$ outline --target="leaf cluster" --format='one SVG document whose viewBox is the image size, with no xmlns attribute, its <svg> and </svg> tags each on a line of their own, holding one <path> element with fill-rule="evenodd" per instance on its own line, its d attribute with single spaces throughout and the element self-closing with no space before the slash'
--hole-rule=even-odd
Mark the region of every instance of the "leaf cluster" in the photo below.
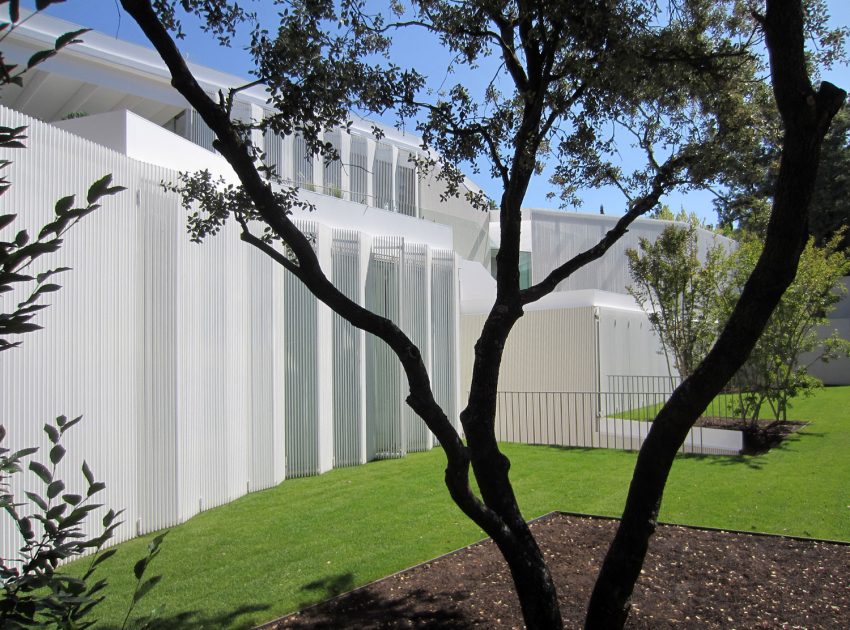
<svg viewBox="0 0 850 630">
<path fill-rule="evenodd" d="M 231 217 L 244 229 L 248 232 L 250 223 L 262 221 L 250 197 L 245 191 L 243 187 L 228 183 L 222 177 L 215 177 L 207 170 L 191 173 L 181 172 L 177 182 L 163 182 L 162 186 L 167 191 L 177 193 L 180 197 L 183 208 L 188 212 L 187 227 L 192 242 L 201 243 L 209 236 L 216 236 Z M 299 197 L 297 187 L 276 186 L 273 194 L 280 212 L 289 215 L 294 207 L 309 211 L 313 210 L 313 205 Z M 269 244 L 274 240 L 280 240 L 268 224 L 264 223 L 260 239 Z"/>
<path fill-rule="evenodd" d="M 26 230 L 17 231 L 10 240 L 0 240 L 0 293 L 12 292 L 19 287 L 28 287 L 28 296 L 22 300 L 9 313 L 0 313 L 0 351 L 20 345 L 20 341 L 12 341 L 7 337 L 35 331 L 42 327 L 32 321 L 35 315 L 49 305 L 37 302 L 43 295 L 60 290 L 60 285 L 47 281 L 60 273 L 68 271 L 69 267 L 56 267 L 34 275 L 25 273 L 32 263 L 43 255 L 55 252 L 62 246 L 64 234 L 86 216 L 100 207 L 99 201 L 105 196 L 114 195 L 125 188 L 111 185 L 112 175 L 107 175 L 90 185 L 84 204 L 76 205 L 75 196 L 71 195 L 58 200 L 54 207 L 54 219 L 42 227 L 36 238 L 32 239 Z M 24 128 L 0 128 L 0 146 L 19 146 Z M 16 214 L 0 215 L 0 232 L 12 226 Z M 9 188 L 9 183 L 5 181 L 5 187 L 0 190 L 0 194 Z M 3 138 L 11 138 L 8 144 L 3 144 Z M 0 168 L 9 165 L 8 160 Z"/>
<path fill-rule="evenodd" d="M 30 460 L 27 467 L 40 481 L 44 490 L 40 492 L 25 492 L 28 502 L 23 504 L 16 501 L 10 490 L 9 477 L 22 472 L 23 460 L 37 451 L 35 447 L 14 452 L 0 446 L 0 508 L 9 516 L 22 543 L 17 559 L 1 559 L 0 568 L 2 595 L 0 602 L 0 627 L 19 628 L 48 624 L 64 628 L 86 628 L 94 623 L 84 619 L 103 598 L 104 580 L 92 581 L 96 567 L 115 552 L 96 553 L 83 577 L 77 578 L 55 572 L 59 563 L 91 551 L 99 552 L 119 525 L 120 512 L 109 510 L 102 518 L 103 529 L 99 535 L 89 538 L 84 534 L 83 525 L 92 512 L 103 506 L 93 500 L 106 487 L 103 482 L 96 481 L 87 463 L 83 462 L 81 471 L 87 485 L 84 495 L 66 492 L 65 482 L 58 477 L 57 469 L 66 452 L 62 439 L 67 430 L 79 422 L 81 417 L 70 419 L 61 415 L 52 423 L 45 424 L 44 429 L 51 444 L 47 461 Z M 5 436 L 5 429 L 0 425 L 0 444 Z"/>
</svg>

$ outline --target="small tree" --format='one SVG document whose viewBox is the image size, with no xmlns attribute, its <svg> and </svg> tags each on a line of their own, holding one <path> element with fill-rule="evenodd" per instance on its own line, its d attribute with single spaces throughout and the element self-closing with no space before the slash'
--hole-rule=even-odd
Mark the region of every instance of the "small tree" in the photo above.
<svg viewBox="0 0 850 630">
<path fill-rule="evenodd" d="M 689 377 L 707 353 L 717 336 L 716 296 L 721 280 L 725 251 L 722 245 L 716 244 L 707 251 L 704 262 L 699 258 L 697 228 L 692 224 L 686 227 L 674 225 L 667 226 L 653 243 L 642 237 L 639 242 L 640 252 L 631 248 L 626 252 L 631 276 L 635 284 L 628 287 L 628 291 L 646 313 L 653 329 L 659 337 L 671 380 L 675 377 L 674 370 L 682 378 Z"/>
<path fill-rule="evenodd" d="M 741 368 L 733 381 L 738 391 L 738 411 L 748 422 L 750 432 L 757 431 L 759 415 L 766 403 L 775 421 L 786 421 L 791 398 L 800 395 L 807 396 L 823 384 L 806 371 L 814 361 L 827 361 L 850 353 L 850 343 L 834 333 L 824 340 L 819 337 L 818 328 L 828 323 L 827 317 L 846 290 L 840 280 L 850 272 L 850 257 L 840 246 L 846 231 L 841 229 L 822 247 L 818 247 L 812 236 L 803 251 L 795 280 L 785 293 L 745 364 Z M 720 317 L 725 321 L 763 249 L 761 241 L 750 237 L 727 259 L 728 280 L 720 295 L 719 307 Z M 807 363 L 803 363 L 803 355 L 815 352 Z"/>
</svg>

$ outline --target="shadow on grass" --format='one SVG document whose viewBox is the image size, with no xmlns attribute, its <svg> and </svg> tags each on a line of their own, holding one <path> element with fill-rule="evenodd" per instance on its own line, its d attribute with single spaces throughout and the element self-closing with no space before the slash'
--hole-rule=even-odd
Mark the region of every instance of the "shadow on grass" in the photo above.
<svg viewBox="0 0 850 630">
<path fill-rule="evenodd" d="M 311 605 L 319 601 L 324 601 L 338 596 L 353 589 L 354 585 L 354 578 L 352 573 L 347 573 L 326 577 L 308 583 L 301 587 L 300 591 L 311 594 L 310 599 L 299 604 L 299 608 L 303 608 Z"/>
<path fill-rule="evenodd" d="M 143 627 L 147 630 L 172 630 L 178 628 L 217 628 L 240 627 L 251 628 L 254 624 L 245 622 L 239 623 L 241 616 L 268 610 L 271 606 L 264 604 L 243 605 L 230 612 L 219 614 L 208 614 L 201 611 L 187 611 L 172 615 L 156 616 L 151 619 L 143 617 L 138 619 L 132 618 L 128 624 L 128 628 L 134 628 Z M 100 630 L 119 630 L 119 625 L 99 625 L 95 626 Z"/>
<path fill-rule="evenodd" d="M 446 603 L 452 600 L 457 601 L 465 597 L 457 593 L 429 593 L 421 589 L 390 596 L 376 589 L 366 587 L 262 626 L 258 630 L 294 629 L 299 630 L 337 630 L 343 628 L 371 629 L 412 628 L 431 630 L 449 629 L 460 630 L 472 627 L 476 624 L 461 611 L 445 608 Z M 317 588 L 328 588 L 343 583 L 349 576 L 345 574 L 328 579 L 316 581 L 327 584 Z"/>
</svg>

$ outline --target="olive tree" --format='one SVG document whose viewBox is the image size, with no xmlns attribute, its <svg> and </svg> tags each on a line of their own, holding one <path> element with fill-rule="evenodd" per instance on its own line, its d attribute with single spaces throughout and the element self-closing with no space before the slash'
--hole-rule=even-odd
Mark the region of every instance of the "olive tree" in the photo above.
<svg viewBox="0 0 850 630">
<path fill-rule="evenodd" d="M 541 552 L 521 512 L 509 478 L 510 463 L 497 444 L 494 426 L 499 369 L 507 336 L 527 305 L 552 292 L 567 276 L 604 255 L 636 218 L 652 210 L 669 190 L 721 181 L 723 156 L 760 141 L 751 115 L 749 90 L 762 62 L 752 46 L 763 41 L 770 55 L 772 86 L 785 131 L 773 212 L 762 255 L 727 325 L 711 352 L 662 408 L 639 456 L 622 521 L 603 566 L 588 609 L 587 627 L 622 627 L 657 516 L 666 479 L 676 453 L 697 416 L 743 362 L 792 276 L 805 240 L 807 206 L 816 173 L 820 144 L 845 94 L 826 82 L 816 91 L 810 84 L 804 46 L 806 21 L 801 0 L 766 0 L 749 6 L 736 2 L 621 0 L 600 1 L 418 0 L 409 7 L 393 2 L 387 15 L 371 15 L 362 1 L 284 1 L 275 33 L 254 25 L 250 49 L 256 60 L 255 82 L 266 85 L 278 114 L 258 125 L 276 132 L 300 131 L 316 151 L 332 159 L 335 152 L 320 141 L 320 132 L 329 125 L 345 125 L 349 108 L 379 111 L 393 107 L 403 119 L 413 120 L 425 143 L 443 157 L 435 166 L 451 192 L 457 192 L 462 163 L 484 163 L 499 184 L 501 246 L 497 258 L 497 295 L 477 343 L 469 399 L 460 416 L 465 441 L 435 400 L 420 350 L 393 322 L 351 301 L 328 280 L 309 241 L 288 217 L 291 198 L 272 187 L 260 151 L 249 142 L 245 124 L 230 120 L 234 91 L 210 99 L 191 73 L 173 40 L 182 32 L 178 7 L 202 17 L 206 30 L 225 42 L 250 16 L 236 4 L 189 0 L 121 0 L 167 65 L 174 85 L 216 134 L 215 146 L 240 178 L 241 191 L 211 205 L 205 220 L 209 233 L 231 218 L 241 224 L 241 239 L 269 255 L 344 319 L 385 341 L 403 366 L 409 387 L 407 402 L 439 440 L 446 456 L 445 484 L 460 509 L 493 538 L 509 566 L 528 629 L 563 627 L 555 587 Z M 622 218 L 596 245 L 562 262 L 543 280 L 521 291 L 519 283 L 519 240 L 523 198 L 544 157 L 553 166 L 558 194 L 568 202 L 584 187 L 614 184 L 625 194 Z M 451 53 L 458 83 L 429 90 L 421 74 L 380 60 L 394 32 L 404 28 L 423 28 Z M 646 157 L 644 165 L 627 172 L 614 162 L 611 129 L 633 141 Z M 462 74 L 495 57 L 494 79 L 479 97 L 465 85 Z M 469 201 L 487 207 L 487 199 L 472 196 Z M 472 490 L 470 469 L 480 491 Z"/>
</svg>

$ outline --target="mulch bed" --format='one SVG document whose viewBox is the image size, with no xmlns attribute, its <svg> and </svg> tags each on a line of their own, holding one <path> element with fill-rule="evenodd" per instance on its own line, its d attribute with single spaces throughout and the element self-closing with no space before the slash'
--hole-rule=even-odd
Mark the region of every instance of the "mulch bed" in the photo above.
<svg viewBox="0 0 850 630">
<path fill-rule="evenodd" d="M 627 627 L 646 629 L 671 628 L 850 628 L 850 546 L 837 543 L 663 525 L 657 529 L 633 598 L 633 608 Z M 509 571 L 493 543 L 485 541 L 376 582 L 267 625 L 264 629 L 358 629 L 417 628 L 440 629 L 490 628 L 523 628 L 519 606 L 513 591 Z M 566 628 L 580 628 L 584 611 L 598 568 L 616 527 L 616 520 L 553 513 L 531 524 L 557 583 Z"/>
</svg>

